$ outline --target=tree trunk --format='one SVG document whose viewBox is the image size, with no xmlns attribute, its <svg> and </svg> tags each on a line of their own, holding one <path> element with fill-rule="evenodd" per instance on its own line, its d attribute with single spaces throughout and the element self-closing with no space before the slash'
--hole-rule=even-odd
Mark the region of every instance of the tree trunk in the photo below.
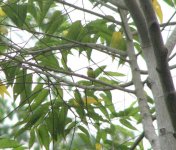
<svg viewBox="0 0 176 150">
<path fill-rule="evenodd" d="M 160 146 L 162 150 L 175 150 L 176 148 L 176 141 L 174 136 L 173 135 L 174 130 L 171 119 L 170 115 L 167 108 L 163 90 L 160 78 L 159 77 L 158 73 L 156 70 L 157 65 L 156 64 L 156 59 L 151 41 L 150 42 L 147 26 L 142 12 L 139 6 L 136 1 L 137 0 L 125 0 L 126 5 L 127 5 L 130 12 L 137 27 L 141 40 L 142 49 L 147 65 L 149 74 L 149 78 L 151 85 L 153 95 L 155 100 L 156 114 L 158 127 L 159 135 Z"/>
</svg>

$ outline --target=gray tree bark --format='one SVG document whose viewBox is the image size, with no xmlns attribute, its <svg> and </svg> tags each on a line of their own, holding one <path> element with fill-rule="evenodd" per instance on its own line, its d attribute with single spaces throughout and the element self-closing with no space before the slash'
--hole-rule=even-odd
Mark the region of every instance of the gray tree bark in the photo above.
<svg viewBox="0 0 176 150">
<path fill-rule="evenodd" d="M 159 135 L 160 146 L 162 150 L 175 150 L 176 148 L 176 140 L 173 133 L 174 133 L 174 127 L 173 127 L 171 118 L 168 110 L 166 106 L 166 104 L 164 92 L 165 92 L 162 87 L 161 81 L 158 72 L 156 71 L 157 65 L 156 58 L 154 53 L 154 49 L 152 44 L 149 38 L 149 36 L 146 22 L 142 12 L 136 0 L 125 0 L 125 2 L 131 14 L 136 25 L 141 39 L 142 49 L 147 65 L 149 74 L 149 77 L 153 94 L 155 100 L 156 110 L 156 114 L 158 127 Z"/>
</svg>

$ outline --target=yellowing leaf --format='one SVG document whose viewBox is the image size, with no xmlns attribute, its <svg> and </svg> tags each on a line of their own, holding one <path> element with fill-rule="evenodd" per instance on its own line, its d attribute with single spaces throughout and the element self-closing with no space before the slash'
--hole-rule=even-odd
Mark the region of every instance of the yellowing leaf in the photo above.
<svg viewBox="0 0 176 150">
<path fill-rule="evenodd" d="M 66 29 L 64 32 L 63 30 L 63 36 L 67 36 L 68 32 Z"/>
<path fill-rule="evenodd" d="M 83 99 L 84 104 L 96 104 L 101 102 L 103 100 L 96 100 L 95 98 L 91 97 L 87 96 L 89 97 L 83 98 Z"/>
<path fill-rule="evenodd" d="M 113 32 L 111 40 L 110 47 L 114 48 L 119 50 L 126 51 L 126 46 L 127 48 L 126 43 L 126 42 L 124 38 L 123 37 L 122 33 L 120 32 Z M 114 60 L 114 58 L 116 57 L 112 56 L 112 60 Z"/>
<path fill-rule="evenodd" d="M 157 0 L 152 0 L 152 4 L 155 11 L 161 23 L 163 22 L 163 15 L 161 7 Z"/>
<path fill-rule="evenodd" d="M 0 17 L 2 17 L 6 16 L 5 12 L 3 11 L 1 7 L 0 8 Z"/>
<path fill-rule="evenodd" d="M 121 39 L 123 39 L 122 33 L 120 32 L 113 32 L 111 40 L 111 42 L 110 46 L 113 48 L 118 48 L 119 46 L 118 47 L 119 43 L 120 45 Z"/>
<path fill-rule="evenodd" d="M 96 100 L 95 98 L 88 96 L 87 98 L 83 98 L 82 100 L 84 104 L 84 105 L 97 104 L 101 102 L 102 101 L 104 100 Z M 78 104 L 78 102 L 75 98 L 73 101 L 74 106 L 80 106 L 80 104 Z"/>
<path fill-rule="evenodd" d="M 9 92 L 8 92 L 6 87 L 3 83 L 2 85 L 2 82 L 0 82 L 0 94 L 4 99 L 4 94 L 8 94 L 6 95 L 10 96 Z"/>
<path fill-rule="evenodd" d="M 6 27 L 4 26 L 0 26 L 0 34 L 4 34 L 3 35 L 8 33 L 8 31 Z"/>
<path fill-rule="evenodd" d="M 96 150 L 102 150 L 102 145 L 100 143 L 96 143 L 95 148 L 96 146 Z"/>
</svg>

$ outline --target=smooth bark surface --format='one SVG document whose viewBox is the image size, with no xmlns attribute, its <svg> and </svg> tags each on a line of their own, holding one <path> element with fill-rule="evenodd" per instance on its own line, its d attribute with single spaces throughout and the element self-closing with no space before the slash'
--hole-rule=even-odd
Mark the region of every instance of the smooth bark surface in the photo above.
<svg viewBox="0 0 176 150">
<path fill-rule="evenodd" d="M 146 22 L 139 6 L 136 2 L 135 0 L 130 0 L 132 1 L 125 0 L 125 2 L 131 14 L 136 25 L 141 39 L 142 49 L 147 65 L 148 68 L 150 81 L 153 94 L 155 100 L 156 112 L 156 113 L 158 128 L 159 131 L 162 131 L 163 127 L 165 130 L 164 134 L 160 132 L 159 133 L 160 146 L 162 150 L 166 150 L 167 149 L 172 150 L 176 149 L 176 144 L 175 139 L 173 135 L 173 127 L 171 121 L 170 116 L 166 107 L 166 104 L 164 99 L 163 90 L 161 86 L 161 82 L 160 82 L 158 74 L 156 70 L 156 62 L 152 45 L 149 39 L 149 37 Z"/>
<path fill-rule="evenodd" d="M 127 51 L 130 61 L 130 65 L 132 72 L 132 79 L 135 86 L 136 91 L 136 95 L 138 99 L 139 108 L 142 118 L 142 123 L 144 130 L 145 137 L 148 139 L 154 150 L 160 150 L 160 147 L 157 135 L 155 132 L 155 130 L 153 124 L 152 116 L 151 116 L 149 107 L 147 103 L 147 98 L 145 94 L 143 84 L 142 82 L 138 64 L 137 61 L 134 48 L 133 38 L 129 27 L 127 21 L 127 19 L 124 14 L 124 11 L 121 10 L 121 17 L 122 21 L 124 24 L 124 29 L 126 33 L 127 41 Z"/>
</svg>

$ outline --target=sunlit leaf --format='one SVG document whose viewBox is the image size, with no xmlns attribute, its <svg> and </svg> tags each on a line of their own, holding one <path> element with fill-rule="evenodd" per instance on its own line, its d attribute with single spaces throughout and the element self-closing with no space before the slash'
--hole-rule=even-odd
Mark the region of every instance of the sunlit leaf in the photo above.
<svg viewBox="0 0 176 150">
<path fill-rule="evenodd" d="M 98 100 L 93 97 L 89 97 L 89 96 L 85 98 L 83 98 L 84 105 L 85 104 L 97 104 L 101 102 L 102 101 L 104 100 Z"/>
<path fill-rule="evenodd" d="M 100 143 L 97 143 L 95 144 L 96 150 L 102 150 L 102 145 Z"/>
<path fill-rule="evenodd" d="M 124 39 L 123 36 L 122 32 L 113 32 L 110 45 L 113 49 L 114 48 L 121 50 L 125 50 L 126 48 L 126 44 Z"/>
<path fill-rule="evenodd" d="M 152 0 L 153 7 L 161 23 L 163 22 L 163 15 L 161 7 L 158 1 L 156 0 Z"/>
<path fill-rule="evenodd" d="M 0 34 L 4 34 L 3 35 L 8 33 L 8 31 L 7 27 L 6 27 L 2 25 L 0 27 Z"/>
<path fill-rule="evenodd" d="M 9 96 L 10 96 L 9 92 L 8 92 L 6 87 L 0 80 L 0 94 L 4 99 L 4 94 L 8 95 Z"/>
<path fill-rule="evenodd" d="M 2 17 L 6 16 L 6 14 L 2 9 L 0 6 L 0 17 Z"/>
</svg>

